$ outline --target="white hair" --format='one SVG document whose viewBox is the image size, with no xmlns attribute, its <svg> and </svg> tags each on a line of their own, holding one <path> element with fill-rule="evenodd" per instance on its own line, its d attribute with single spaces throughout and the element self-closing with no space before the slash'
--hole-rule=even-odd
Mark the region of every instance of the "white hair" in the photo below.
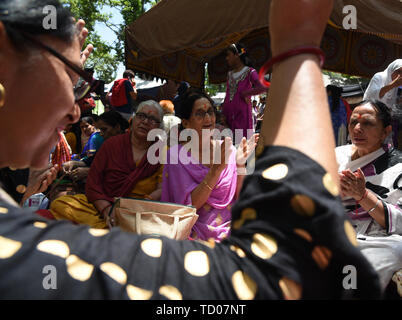
<svg viewBox="0 0 402 320">
<path fill-rule="evenodd" d="M 153 100 L 146 100 L 148 101 L 144 101 L 139 104 L 135 113 L 133 113 L 133 117 L 134 117 L 136 113 L 141 112 L 142 109 L 146 106 L 154 107 L 158 112 L 159 116 L 160 124 L 160 128 L 163 129 L 164 129 L 163 119 L 164 115 L 164 113 L 163 109 L 159 103 Z"/>
</svg>

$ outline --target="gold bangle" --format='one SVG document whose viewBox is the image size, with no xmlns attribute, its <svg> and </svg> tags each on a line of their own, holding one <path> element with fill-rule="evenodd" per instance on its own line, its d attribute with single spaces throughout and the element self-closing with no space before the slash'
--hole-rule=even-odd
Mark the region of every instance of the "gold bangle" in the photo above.
<svg viewBox="0 0 402 320">
<path fill-rule="evenodd" d="M 202 183 L 206 185 L 205 186 L 209 189 L 211 190 L 209 191 L 213 191 L 213 188 L 212 188 L 207 184 L 208 183 L 203 180 Z"/>
</svg>

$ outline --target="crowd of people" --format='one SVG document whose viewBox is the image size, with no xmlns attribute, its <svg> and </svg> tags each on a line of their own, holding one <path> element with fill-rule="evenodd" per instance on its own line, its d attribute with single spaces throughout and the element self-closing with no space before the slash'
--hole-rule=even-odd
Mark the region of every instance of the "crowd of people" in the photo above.
<svg viewBox="0 0 402 320">
<path fill-rule="evenodd" d="M 238 43 L 226 48 L 226 61 L 229 67 L 226 95 L 221 111 L 205 92 L 190 87 L 186 82 L 176 83 L 174 99 L 139 100 L 133 71 L 127 70 L 106 95 L 104 113 L 95 112 L 93 103 L 83 104 L 95 88 L 82 67 L 94 47 L 82 47 L 88 33 L 82 20 L 73 24 L 70 13 L 55 0 L 24 0 L 17 3 L 7 0 L 0 5 L 0 56 L 0 121 L 1 138 L 0 173 L 0 296 L 6 298 L 41 298 L 220 299 L 381 298 L 393 279 L 402 294 L 402 155 L 392 141 L 393 124 L 398 122 L 391 111 L 398 107 L 402 83 L 402 60 L 394 61 L 387 70 L 374 76 L 361 103 L 352 109 L 333 87 L 324 88 L 319 61 L 314 53 L 304 53 L 284 60 L 274 66 L 268 95 L 248 57 L 247 48 Z M 199 216 L 187 240 L 178 241 L 152 235 L 136 235 L 123 232 L 116 226 L 113 204 L 119 196 L 192 206 Z M 319 46 L 334 1 L 307 1 L 273 0 L 270 13 L 271 44 L 273 56 L 306 44 Z M 43 265 L 56 265 L 60 272 L 58 293 L 43 289 L 42 282 L 30 277 L 42 272 Z M 57 7 L 60 27 L 52 31 L 33 27 L 41 23 L 41 8 L 50 3 Z M 342 285 L 343 266 L 354 265 L 358 271 L 357 287 L 350 291 Z M 19 67 L 34 69 L 29 75 L 32 85 L 22 98 L 14 79 L 20 74 Z M 166 163 L 150 162 L 149 151 L 161 140 L 168 141 Z M 161 132 L 155 140 L 148 139 L 153 130 Z M 33 207 L 35 212 L 23 211 L 20 207 Z M 247 170 L 249 163 L 256 163 L 252 172 Z M 218 135 L 228 129 L 233 136 Z M 192 133 L 185 139 L 180 139 L 186 131 Z"/>
</svg>

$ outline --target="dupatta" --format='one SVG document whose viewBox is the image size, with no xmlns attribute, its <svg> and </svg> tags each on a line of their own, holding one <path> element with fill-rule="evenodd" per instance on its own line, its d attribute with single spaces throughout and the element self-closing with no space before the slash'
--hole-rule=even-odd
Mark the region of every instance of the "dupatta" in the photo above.
<svg viewBox="0 0 402 320">
<path fill-rule="evenodd" d="M 137 166 L 133 158 L 129 131 L 128 133 L 109 138 L 102 146 L 96 155 L 89 172 L 86 185 L 86 194 L 89 201 L 93 202 L 97 200 L 106 200 L 114 203 L 114 197 L 125 197 L 129 195 L 138 182 L 154 174 L 159 168 L 160 164 L 153 165 L 148 162 L 146 153 Z"/>
</svg>

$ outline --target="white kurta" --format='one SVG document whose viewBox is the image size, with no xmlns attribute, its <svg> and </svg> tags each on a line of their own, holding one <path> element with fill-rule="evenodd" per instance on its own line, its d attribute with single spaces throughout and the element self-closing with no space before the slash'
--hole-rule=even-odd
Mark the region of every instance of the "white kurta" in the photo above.
<svg viewBox="0 0 402 320">
<path fill-rule="evenodd" d="M 371 263 L 379 275 L 382 288 L 386 288 L 394 273 L 402 268 L 402 162 L 402 153 L 396 150 L 390 151 L 385 151 L 381 148 L 365 156 L 353 161 L 351 160 L 352 152 L 352 145 L 347 145 L 336 148 L 336 155 L 339 166 L 339 172 L 343 170 L 349 169 L 353 172 L 359 168 L 364 172 L 366 180 L 366 187 L 376 194 L 378 198 L 382 201 L 385 209 L 386 229 L 380 226 L 364 209 L 359 206 L 356 207 L 356 203 L 354 199 L 343 199 L 343 203 L 350 218 L 357 234 L 357 240 L 362 252 Z"/>
</svg>

